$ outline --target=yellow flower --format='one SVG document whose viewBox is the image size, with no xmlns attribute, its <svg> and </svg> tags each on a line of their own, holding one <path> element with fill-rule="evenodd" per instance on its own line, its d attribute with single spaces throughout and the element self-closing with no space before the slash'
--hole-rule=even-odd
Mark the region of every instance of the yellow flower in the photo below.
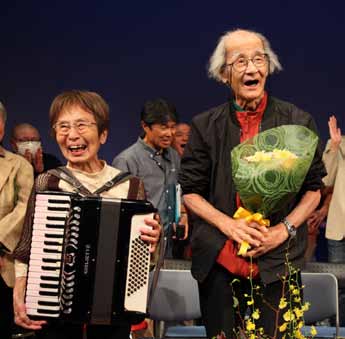
<svg viewBox="0 0 345 339">
<path fill-rule="evenodd" d="M 252 318 L 256 320 L 260 318 L 260 313 L 259 309 L 256 309 L 252 314 Z"/>
<path fill-rule="evenodd" d="M 296 307 L 295 309 L 294 307 L 294 312 L 295 314 L 297 319 L 302 317 L 304 313 L 304 312 L 303 310 Z"/>
<path fill-rule="evenodd" d="M 280 309 L 284 309 L 287 305 L 286 299 L 284 297 L 280 299 L 279 308 Z"/>
<path fill-rule="evenodd" d="M 300 329 L 304 326 L 304 322 L 303 321 L 299 321 L 297 325 L 297 328 Z"/>
<path fill-rule="evenodd" d="M 249 339 L 257 339 L 257 337 L 255 333 L 251 333 L 249 336 Z"/>
<path fill-rule="evenodd" d="M 247 301 L 247 305 L 253 305 L 254 304 L 254 300 L 252 299 L 251 299 Z"/>
<path fill-rule="evenodd" d="M 305 339 L 305 338 L 299 329 L 297 330 L 296 330 L 294 334 L 295 334 L 295 338 L 298 339 Z"/>
<path fill-rule="evenodd" d="M 298 303 L 301 302 L 301 298 L 299 296 L 294 298 L 294 302 Z"/>
<path fill-rule="evenodd" d="M 318 332 L 317 331 L 315 327 L 313 326 L 311 326 L 310 334 L 314 337 Z"/>
<path fill-rule="evenodd" d="M 291 310 L 288 310 L 288 311 L 284 313 L 283 318 L 284 320 L 288 322 L 294 320 L 295 318 L 295 316 Z"/>
<path fill-rule="evenodd" d="M 246 324 L 246 327 L 247 331 L 251 331 L 255 330 L 255 323 L 254 323 L 249 320 L 248 320 Z"/>
<path fill-rule="evenodd" d="M 287 323 L 283 323 L 279 328 L 279 331 L 282 332 L 286 331 L 287 327 Z"/>
<path fill-rule="evenodd" d="M 310 303 L 308 302 L 307 302 L 303 305 L 302 306 L 302 310 L 304 311 L 308 311 L 310 307 Z"/>
<path fill-rule="evenodd" d="M 299 289 L 297 288 L 296 288 L 292 290 L 292 294 L 295 295 L 299 295 L 300 293 Z"/>
</svg>

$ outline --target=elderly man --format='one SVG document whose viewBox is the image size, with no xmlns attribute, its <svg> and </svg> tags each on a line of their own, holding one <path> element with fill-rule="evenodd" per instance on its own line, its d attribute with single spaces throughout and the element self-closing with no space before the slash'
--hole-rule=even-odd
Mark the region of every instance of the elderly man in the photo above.
<svg viewBox="0 0 345 339">
<path fill-rule="evenodd" d="M 12 130 L 10 142 L 14 152 L 23 156 L 31 163 L 34 168 L 35 177 L 44 171 L 58 167 L 62 165 L 59 159 L 53 155 L 43 152 L 41 141 L 40 133 L 35 127 L 30 124 L 26 123 L 16 124 Z"/>
<path fill-rule="evenodd" d="M 12 257 L 12 253 L 16 246 L 20 236 L 26 210 L 28 200 L 33 183 L 33 171 L 31 165 L 22 157 L 14 154 L 5 150 L 1 145 L 4 135 L 7 114 L 4 106 L 0 102 L 0 166 L 1 170 L 0 181 L 0 276 L 0 331 L 2 339 L 6 339 L 11 338 L 11 330 L 13 322 L 13 307 L 12 288 L 14 284 L 14 261 Z"/>
<path fill-rule="evenodd" d="M 320 200 L 320 190 L 325 172 L 321 159 L 322 153 L 319 146 L 303 185 L 300 194 L 278 213 L 269 216 L 272 226 L 268 229 L 256 223 L 232 218 L 239 204 L 232 181 L 230 153 L 234 146 L 261 131 L 286 124 L 299 124 L 315 130 L 315 124 L 311 116 L 293 105 L 270 96 L 264 89 L 268 75 L 282 68 L 266 37 L 258 33 L 245 30 L 235 30 L 222 35 L 210 60 L 209 69 L 210 76 L 230 87 L 232 92 L 232 97 L 228 102 L 196 116 L 191 123 L 191 134 L 182 159 L 179 179 L 184 195 L 185 204 L 198 218 L 193 222 L 192 246 L 192 274 L 198 280 L 202 314 L 206 327 L 208 337 L 212 338 L 223 331 L 227 338 L 232 338 L 238 325 L 233 302 L 233 287 L 231 283 L 235 280 L 240 282 L 240 288 L 245 289 L 249 280 L 227 270 L 222 263 L 222 254 L 227 240 L 238 243 L 247 242 L 252 246 L 246 255 L 258 261 L 260 275 L 257 283 L 261 285 L 261 291 L 266 303 L 261 299 L 256 301 L 256 307 L 261 311 L 256 328 L 263 327 L 265 334 L 278 336 L 284 333 L 274 333 L 276 326 L 276 313 L 273 308 L 277 309 L 282 293 L 282 282 L 278 277 L 286 272 L 285 257 L 287 244 L 289 244 L 289 261 L 296 268 L 302 267 L 307 238 L 306 219 L 317 206 Z M 244 306 L 241 298 L 239 306 Z"/>
</svg>

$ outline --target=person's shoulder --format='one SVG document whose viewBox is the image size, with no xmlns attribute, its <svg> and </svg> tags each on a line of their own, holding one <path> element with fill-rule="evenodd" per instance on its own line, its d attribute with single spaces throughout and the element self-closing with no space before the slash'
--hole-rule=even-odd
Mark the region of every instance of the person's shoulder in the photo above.
<svg viewBox="0 0 345 339">
<path fill-rule="evenodd" d="M 167 150 L 168 152 L 170 157 L 174 163 L 178 163 L 179 165 L 180 161 L 180 157 L 178 153 L 173 147 L 169 147 Z"/>
<path fill-rule="evenodd" d="M 138 141 L 137 141 L 125 149 L 120 152 L 117 156 L 115 156 L 114 160 L 117 159 L 127 159 L 125 160 L 132 158 L 140 148 Z"/>
<path fill-rule="evenodd" d="M 20 168 L 28 171 L 32 171 L 33 169 L 30 163 L 22 156 L 14 153 L 7 150 L 4 150 L 5 158 L 7 160 L 13 161 L 17 163 L 18 163 Z"/>
<path fill-rule="evenodd" d="M 294 112 L 301 114 L 309 115 L 311 114 L 307 112 L 302 109 L 296 105 L 290 102 L 271 96 L 270 98 L 269 96 L 269 104 L 273 105 L 274 107 L 279 109 L 283 112 L 287 113 Z"/>
</svg>

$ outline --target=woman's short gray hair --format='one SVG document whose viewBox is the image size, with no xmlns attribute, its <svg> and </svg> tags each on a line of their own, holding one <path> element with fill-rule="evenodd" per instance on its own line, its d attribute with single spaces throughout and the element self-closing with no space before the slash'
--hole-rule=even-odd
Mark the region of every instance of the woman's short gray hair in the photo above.
<svg viewBox="0 0 345 339">
<path fill-rule="evenodd" d="M 0 112 L 1 118 L 2 118 L 4 122 L 6 122 L 7 116 L 7 112 L 3 104 L 0 102 Z"/>
<path fill-rule="evenodd" d="M 269 72 L 271 75 L 274 71 L 278 71 L 282 70 L 282 67 L 275 52 L 272 49 L 269 42 L 266 37 L 261 34 L 254 31 L 239 29 L 226 32 L 223 36 L 221 36 L 215 49 L 209 61 L 208 72 L 209 76 L 214 79 L 218 81 L 222 82 L 222 74 L 226 61 L 226 41 L 229 36 L 234 33 L 241 31 L 250 33 L 254 34 L 262 41 L 265 53 L 268 55 L 269 61 Z"/>
</svg>

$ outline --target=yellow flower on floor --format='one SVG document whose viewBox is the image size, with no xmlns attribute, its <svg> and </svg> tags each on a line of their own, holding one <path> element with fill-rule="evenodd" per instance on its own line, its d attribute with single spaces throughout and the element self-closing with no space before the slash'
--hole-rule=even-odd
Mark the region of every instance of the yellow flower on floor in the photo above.
<svg viewBox="0 0 345 339">
<path fill-rule="evenodd" d="M 251 322 L 253 321 L 248 320 L 246 324 L 246 327 L 247 331 L 251 331 L 255 330 L 255 323 Z"/>
<path fill-rule="evenodd" d="M 286 299 L 284 297 L 280 299 L 279 308 L 280 309 L 284 309 L 287 305 Z"/>
<path fill-rule="evenodd" d="M 294 313 L 290 310 L 288 310 L 288 311 L 284 313 L 283 318 L 284 320 L 288 322 L 291 321 L 295 319 L 295 317 Z"/>
<path fill-rule="evenodd" d="M 287 323 L 283 323 L 279 328 L 279 331 L 282 332 L 286 331 L 287 327 Z"/>
<path fill-rule="evenodd" d="M 311 326 L 310 334 L 314 337 L 318 332 L 317 331 L 315 327 L 313 326 Z"/>
</svg>

